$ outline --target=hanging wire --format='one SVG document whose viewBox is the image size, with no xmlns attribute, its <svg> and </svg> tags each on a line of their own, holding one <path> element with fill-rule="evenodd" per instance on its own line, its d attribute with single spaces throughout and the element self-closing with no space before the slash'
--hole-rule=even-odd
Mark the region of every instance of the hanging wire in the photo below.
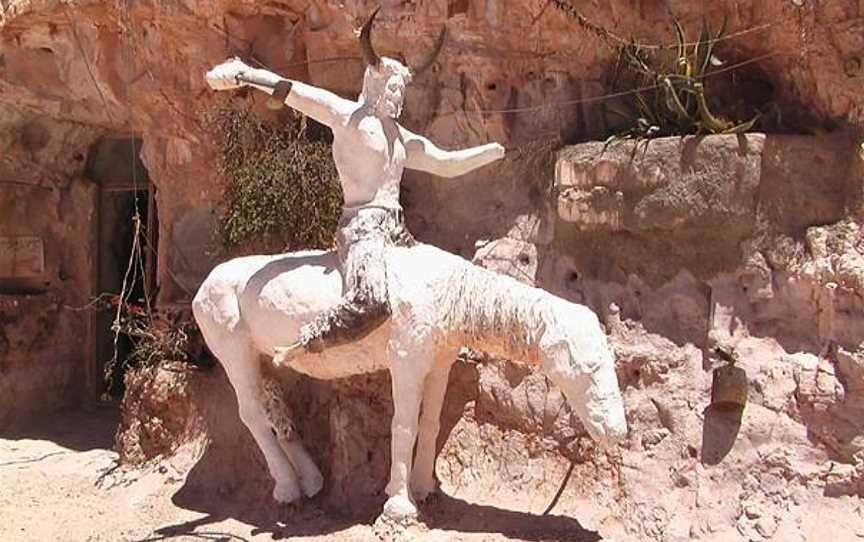
<svg viewBox="0 0 864 542">
<path fill-rule="evenodd" d="M 535 106 L 530 106 L 515 108 L 491 109 L 472 109 L 456 110 L 442 113 L 438 116 L 448 116 L 469 113 L 480 114 L 503 113 L 511 113 L 536 111 L 551 107 L 564 107 L 597 102 L 640 93 L 645 91 L 663 88 L 662 84 L 654 84 L 612 93 L 565 101 L 548 103 Z M 771 52 L 711 72 L 702 77 L 694 77 L 694 79 L 702 79 L 737 69 L 782 54 L 775 52 Z"/>
<path fill-rule="evenodd" d="M 628 90 L 580 99 L 521 108 L 493 109 L 484 110 L 480 109 L 448 112 L 443 114 L 450 115 L 465 113 L 501 113 L 534 111 L 549 107 L 557 107 L 596 102 L 624 96 L 659 88 L 661 85 L 651 85 Z M 605 29 L 587 19 L 572 6 L 562 0 L 548 0 L 571 14 L 584 26 L 595 33 L 599 33 L 623 45 L 629 45 L 633 43 Z M 104 93 L 95 78 L 89 61 L 85 53 L 67 5 L 65 5 L 64 14 L 69 22 L 76 43 L 86 65 L 89 76 L 105 107 L 106 113 L 114 123 Z M 280 69 L 315 64 L 361 60 L 360 56 L 339 56 L 320 59 L 307 60 L 277 65 Z M 775 23 L 764 23 L 719 37 L 716 41 L 723 41 L 771 28 Z M 770 53 L 714 71 L 706 76 L 712 76 L 778 55 L 780 53 Z M 250 41 L 232 35 L 215 25 L 204 25 L 206 29 L 224 36 L 229 41 L 241 41 L 251 45 Z M 128 4 L 124 3 L 126 23 L 130 30 L 134 47 L 138 48 L 132 19 L 128 11 Z M 641 49 L 669 49 L 677 46 L 661 44 L 640 44 Z M 273 71 L 271 67 L 250 53 L 247 58 L 261 67 Z M 701 42 L 686 42 L 685 46 L 697 45 Z M 152 79 L 152 71 L 147 67 L 146 71 Z M 174 105 L 165 97 L 169 107 Z M 186 117 L 185 113 L 178 110 L 176 112 Z"/>
<path fill-rule="evenodd" d="M 152 326 L 153 321 L 152 304 L 148 290 L 147 279 L 142 250 L 141 239 L 149 234 L 142 226 L 141 213 L 139 203 L 139 188 L 137 174 L 138 152 L 136 148 L 136 133 L 134 129 L 134 110 L 128 81 L 126 87 L 126 94 L 129 101 L 129 122 L 131 130 L 130 145 L 130 170 L 132 181 L 133 213 L 131 219 L 133 227 L 132 246 L 124 275 L 111 329 L 114 333 L 112 358 L 106 366 L 105 379 L 109 381 L 114 375 L 119 359 L 119 336 L 123 330 L 122 321 L 124 308 L 129 318 L 129 302 L 134 290 L 134 285 L 139 281 L 139 273 L 143 288 L 144 304 L 144 313 Z M 132 36 L 133 47 L 137 49 L 131 18 L 128 12 L 128 3 L 124 3 L 124 11 Z M 83 57 L 88 66 L 88 71 L 91 71 L 86 56 Z M 148 238 L 147 245 L 152 246 Z"/>
<path fill-rule="evenodd" d="M 115 121 L 110 111 L 107 101 L 103 92 L 95 77 L 89 61 L 86 55 L 75 25 L 69 11 L 69 4 L 63 3 L 64 8 L 63 12 L 66 19 L 70 26 L 73 37 L 77 45 L 79 51 L 84 61 L 88 74 L 93 85 L 96 89 L 104 106 L 106 114 L 113 126 L 115 125 Z"/>
<path fill-rule="evenodd" d="M 491 114 L 539 111 L 548 108 L 559 108 L 599 102 L 661 88 L 659 83 L 611 93 L 577 99 L 516 108 L 482 109 L 464 109 L 440 113 L 437 117 L 443 117 L 467 114 Z M 618 42 L 623 45 L 631 45 L 632 42 L 607 31 L 598 25 L 589 21 L 571 6 L 562 0 L 549 0 L 546 6 L 552 3 L 559 5 L 563 11 L 572 11 L 582 26 Z M 304 60 L 275 66 L 282 69 L 316 64 L 363 60 L 358 56 L 336 56 L 320 59 Z M 223 37 L 229 42 L 234 42 L 232 46 L 248 50 L 254 41 L 231 35 L 225 30 L 215 25 L 204 24 L 204 28 Z M 781 53 L 771 52 L 713 71 L 704 77 L 709 77 L 723 73 L 779 55 Z M 721 36 L 715 41 L 722 41 L 765 30 L 772 27 L 775 23 L 764 23 Z M 200 127 L 198 120 L 177 109 L 164 92 L 160 90 L 166 104 L 179 115 L 190 120 Z M 138 48 L 137 37 L 134 32 L 133 23 L 126 4 L 125 13 L 134 47 Z M 677 48 L 677 45 L 645 44 L 639 43 L 640 48 L 655 50 Z M 263 61 L 248 52 L 247 57 L 250 61 L 269 71 L 275 71 Z M 684 46 L 694 46 L 702 42 L 686 42 Z M 145 71 L 153 78 L 152 72 L 148 66 Z M 237 42 L 243 42 L 241 48 Z"/>
<path fill-rule="evenodd" d="M 549 0 L 541 11 L 532 22 L 532 25 L 544 13 L 549 4 L 553 4 L 561 11 L 573 18 L 584 28 L 597 36 L 604 41 L 614 41 L 622 45 L 631 45 L 633 40 L 628 40 L 589 20 L 583 15 L 573 6 L 564 0 Z M 768 22 L 719 37 L 715 41 L 719 42 L 735 38 L 755 32 L 767 29 L 774 25 L 775 23 Z M 639 43 L 640 48 L 655 50 L 674 50 L 678 48 L 680 44 L 645 44 Z M 703 42 L 697 41 L 695 42 L 685 42 L 680 46 L 697 46 Z"/>
</svg>

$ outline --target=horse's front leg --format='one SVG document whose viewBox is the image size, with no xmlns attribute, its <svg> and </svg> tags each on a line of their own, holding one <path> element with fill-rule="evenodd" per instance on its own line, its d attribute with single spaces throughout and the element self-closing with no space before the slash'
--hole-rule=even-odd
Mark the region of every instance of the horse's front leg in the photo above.
<svg viewBox="0 0 864 542">
<path fill-rule="evenodd" d="M 394 412 L 391 428 L 391 464 L 390 479 L 385 491 L 389 497 L 384 507 L 384 515 L 391 518 L 398 519 L 416 516 L 417 508 L 410 493 L 409 482 L 411 476 L 413 451 L 417 435 L 419 411 L 423 393 L 423 384 L 432 364 L 433 358 L 428 345 L 421 346 L 415 337 L 408 338 L 394 337 L 389 346 L 390 366 Z"/>
<path fill-rule="evenodd" d="M 437 440 L 440 429 L 440 419 L 451 368 L 457 354 L 456 350 L 437 355 L 435 365 L 425 380 L 421 414 L 418 432 L 416 451 L 410 484 L 413 495 L 418 501 L 423 501 L 436 490 L 436 483 L 434 475 L 434 470 L 437 447 Z"/>
</svg>

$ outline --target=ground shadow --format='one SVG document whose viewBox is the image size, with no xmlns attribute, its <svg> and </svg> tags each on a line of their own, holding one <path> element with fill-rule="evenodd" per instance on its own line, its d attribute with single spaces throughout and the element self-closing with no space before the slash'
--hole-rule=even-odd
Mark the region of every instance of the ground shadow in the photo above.
<svg viewBox="0 0 864 542">
<path fill-rule="evenodd" d="M 744 406 L 710 405 L 705 411 L 705 420 L 703 426 L 701 459 L 703 464 L 710 465 L 717 465 L 723 460 L 733 447 L 741 426 Z"/>
<path fill-rule="evenodd" d="M 199 518 L 161 527 L 147 540 L 152 541 L 203 535 L 211 538 L 220 534 L 214 525 L 232 519 L 251 526 L 253 535 L 268 533 L 275 539 L 296 536 L 337 532 L 360 522 L 370 522 L 375 519 L 371 514 L 383 504 L 383 497 L 377 501 L 371 498 L 360 508 L 365 514 L 334 514 L 325 503 L 325 496 L 305 499 L 299 504 L 281 505 L 272 500 L 273 481 L 268 472 L 263 456 L 248 430 L 239 419 L 236 397 L 221 368 L 196 381 L 193 397 L 198 398 L 196 406 L 204 424 L 201 430 L 207 437 L 201 455 L 189 471 L 183 484 L 171 498 L 173 504 L 180 508 L 204 514 Z M 238 536 L 221 533 L 228 540 L 244 540 Z"/>
<path fill-rule="evenodd" d="M 254 526 L 251 535 L 270 534 L 274 540 L 280 540 L 337 533 L 358 524 L 372 525 L 377 517 L 384 499 L 374 499 L 380 503 L 374 510 L 360 515 L 344 516 L 322 510 L 313 499 L 299 505 L 279 506 L 272 503 L 268 506 L 250 506 L 249 502 L 233 499 L 214 504 L 214 510 L 202 518 L 163 527 L 157 530 L 153 536 L 137 542 L 148 542 L 192 535 L 212 535 L 221 534 L 205 527 L 232 518 Z M 420 521 L 430 529 L 466 533 L 484 533 L 495 534 L 522 541 L 549 541 L 594 542 L 602 539 L 597 532 L 585 529 L 576 519 L 557 515 L 540 515 L 471 503 L 439 493 L 422 505 Z M 230 540 L 245 540 L 239 536 L 222 533 Z"/>
<path fill-rule="evenodd" d="M 597 532 L 585 529 L 576 519 L 557 515 L 540 515 L 503 509 L 495 507 L 471 503 L 443 494 L 439 494 L 432 498 L 430 503 L 422 508 L 422 519 L 429 528 L 466 533 L 483 533 L 498 534 L 511 538 L 528 541 L 543 541 L 556 540 L 572 542 L 593 542 L 601 539 Z"/>
<path fill-rule="evenodd" d="M 16 440 L 26 439 L 51 441 L 65 448 L 77 451 L 86 451 L 96 449 L 112 449 L 114 445 L 114 434 L 119 422 L 119 411 L 114 404 L 107 403 L 80 409 L 58 412 L 47 415 L 37 415 L 14 421 L 0 431 L 5 439 Z"/>
</svg>

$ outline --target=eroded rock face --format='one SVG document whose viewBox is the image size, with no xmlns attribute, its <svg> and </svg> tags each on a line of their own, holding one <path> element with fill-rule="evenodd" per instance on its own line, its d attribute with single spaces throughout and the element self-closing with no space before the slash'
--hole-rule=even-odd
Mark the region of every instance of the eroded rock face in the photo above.
<svg viewBox="0 0 864 542">
<path fill-rule="evenodd" d="M 124 463 L 135 464 L 170 454 L 181 444 L 200 433 L 201 416 L 190 394 L 194 392 L 193 384 L 194 374 L 186 363 L 166 361 L 162 364 L 129 370 L 125 375 L 126 392 L 122 406 L 121 424 L 116 433 L 115 439 L 120 458 Z"/>
<path fill-rule="evenodd" d="M 615 232 L 652 233 L 679 231 L 710 232 L 722 223 L 725 236 L 734 236 L 736 231 L 747 232 L 753 228 L 762 163 L 765 136 L 754 134 L 740 139 L 733 135 L 704 138 L 663 138 L 652 141 L 645 149 L 632 140 L 607 146 L 599 142 L 570 147 L 560 153 L 556 173 L 557 186 L 561 192 L 558 199 L 558 214 L 560 218 L 581 228 Z"/>
</svg>

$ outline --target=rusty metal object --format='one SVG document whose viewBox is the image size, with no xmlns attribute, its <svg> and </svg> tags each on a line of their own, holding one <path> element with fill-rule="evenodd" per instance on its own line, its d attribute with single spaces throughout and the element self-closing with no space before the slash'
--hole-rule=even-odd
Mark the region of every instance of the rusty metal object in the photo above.
<svg viewBox="0 0 864 542">
<path fill-rule="evenodd" d="M 281 80 L 275 85 L 273 94 L 271 96 L 267 101 L 267 107 L 272 110 L 276 110 L 280 109 L 285 105 L 285 101 L 292 87 L 292 82 L 289 80 Z"/>
<path fill-rule="evenodd" d="M 272 110 L 277 110 L 282 107 L 292 87 L 292 82 L 286 79 L 282 79 L 274 85 L 269 82 L 265 78 L 257 77 L 253 75 L 245 74 L 241 74 L 236 77 L 238 82 L 244 82 L 267 88 L 272 88 L 273 92 L 267 101 L 267 107 Z"/>
<path fill-rule="evenodd" d="M 746 403 L 748 394 L 748 384 L 746 372 L 745 370 L 731 363 L 714 369 L 713 374 L 711 401 L 711 406 L 740 407 L 744 407 Z"/>
</svg>

